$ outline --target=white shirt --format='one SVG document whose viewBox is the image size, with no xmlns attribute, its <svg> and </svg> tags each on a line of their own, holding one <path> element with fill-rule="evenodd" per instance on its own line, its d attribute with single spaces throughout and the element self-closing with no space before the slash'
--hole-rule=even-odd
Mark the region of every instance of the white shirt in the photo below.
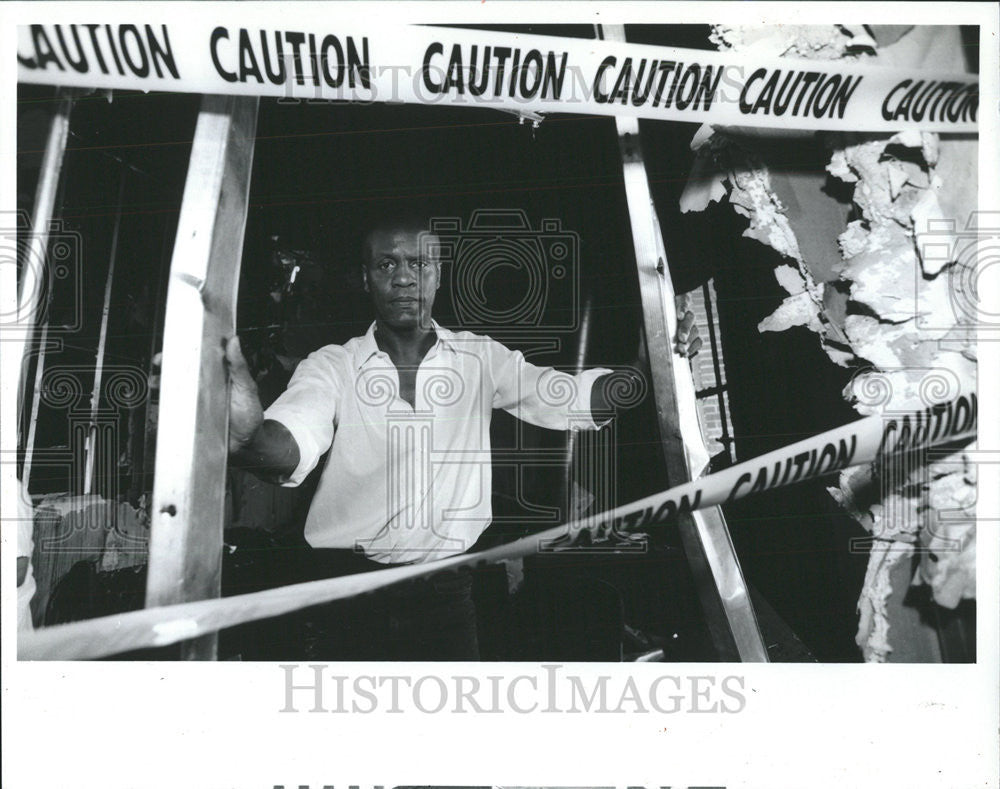
<svg viewBox="0 0 1000 789">
<path fill-rule="evenodd" d="M 327 449 L 331 449 L 305 523 L 305 538 L 312 547 L 363 550 L 370 559 L 385 563 L 431 561 L 468 550 L 491 522 L 491 464 L 489 427 L 493 408 L 501 408 L 531 424 L 556 430 L 598 429 L 589 410 L 593 381 L 610 370 L 595 367 L 576 376 L 528 363 L 520 351 L 512 351 L 490 337 L 448 330 L 434 323 L 437 339 L 416 371 L 415 408 L 399 397 L 398 371 L 374 339 L 374 322 L 364 336 L 317 350 L 298 365 L 285 392 L 265 411 L 265 418 L 278 421 L 290 431 L 299 448 L 300 463 L 284 485 L 300 485 Z"/>
<path fill-rule="evenodd" d="M 31 615 L 30 604 L 36 590 L 36 584 L 31 563 L 31 559 L 33 552 L 33 518 L 34 512 L 30 495 L 24 483 L 19 481 L 18 514 L 17 557 L 28 557 L 28 562 L 26 575 L 21 585 L 17 587 L 17 631 L 30 631 L 34 629 Z"/>
</svg>

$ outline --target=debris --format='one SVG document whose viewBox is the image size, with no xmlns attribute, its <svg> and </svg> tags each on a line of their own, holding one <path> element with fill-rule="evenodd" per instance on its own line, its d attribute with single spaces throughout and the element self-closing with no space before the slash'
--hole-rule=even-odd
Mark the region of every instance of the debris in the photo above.
<svg viewBox="0 0 1000 789">
<path fill-rule="evenodd" d="M 888 137 L 857 134 L 830 134 L 825 137 L 832 151 L 826 172 L 853 188 L 854 217 L 836 239 L 843 263 L 827 269 L 837 284 L 812 281 L 810 263 L 820 271 L 819 262 L 805 259 L 797 238 L 810 238 L 812 217 L 800 215 L 793 222 L 773 187 L 767 164 L 753 151 L 753 138 L 735 139 L 724 131 L 703 125 L 691 145 L 699 157 L 681 199 L 683 210 L 704 210 L 710 202 L 721 200 L 720 188 L 727 186 L 733 209 L 750 220 L 745 235 L 770 246 L 795 263 L 776 266 L 775 276 L 790 296 L 757 327 L 762 332 L 805 326 L 817 333 L 829 358 L 841 366 L 864 366 L 843 395 L 863 414 L 921 408 L 977 386 L 972 310 L 961 299 L 959 227 L 963 218 L 975 208 L 976 144 L 911 129 Z M 857 642 L 866 660 L 885 661 L 891 652 L 886 602 L 892 593 L 889 571 L 919 543 L 922 549 L 918 581 L 929 584 L 938 605 L 954 608 L 962 598 L 975 596 L 975 482 L 966 453 L 960 452 L 935 464 L 919 464 L 885 490 L 876 468 L 844 471 L 830 495 L 876 538 L 858 605 L 860 620 Z M 715 25 L 709 39 L 721 49 L 772 57 L 780 55 L 825 60 L 882 57 L 888 65 L 912 65 L 933 52 L 962 60 L 957 28 L 913 29 L 903 26 L 821 26 L 787 25 L 764 27 Z"/>
</svg>

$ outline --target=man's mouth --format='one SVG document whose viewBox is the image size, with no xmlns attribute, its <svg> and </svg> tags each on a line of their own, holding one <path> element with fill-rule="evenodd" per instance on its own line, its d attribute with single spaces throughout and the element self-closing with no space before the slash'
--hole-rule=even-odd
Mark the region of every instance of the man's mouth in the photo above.
<svg viewBox="0 0 1000 789">
<path fill-rule="evenodd" d="M 390 303 L 399 304 L 414 304 L 418 302 L 418 299 L 414 297 L 398 297 L 400 298 L 393 299 Z"/>
</svg>

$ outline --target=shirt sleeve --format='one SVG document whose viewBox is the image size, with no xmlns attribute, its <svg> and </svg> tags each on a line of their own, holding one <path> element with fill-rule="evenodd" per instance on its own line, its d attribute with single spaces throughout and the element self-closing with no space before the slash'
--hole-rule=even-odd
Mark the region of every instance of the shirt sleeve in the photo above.
<svg viewBox="0 0 1000 789">
<path fill-rule="evenodd" d="M 558 430 L 595 430 L 607 424 L 607 419 L 600 424 L 595 423 L 590 407 L 592 385 L 601 376 L 613 372 L 605 368 L 592 368 L 575 375 L 547 367 L 537 366 L 528 362 L 520 351 L 511 350 L 494 340 L 488 344 L 487 362 L 492 376 L 494 389 L 493 407 L 505 410 L 521 420 L 541 427 Z"/>
<path fill-rule="evenodd" d="M 339 372 L 345 360 L 340 358 L 346 352 L 339 346 L 328 346 L 311 354 L 298 365 L 285 391 L 264 413 L 264 418 L 279 422 L 291 433 L 299 449 L 299 464 L 282 486 L 291 487 L 298 486 L 316 466 L 320 457 L 330 448 L 334 436 L 338 405 L 343 384 L 343 374 Z"/>
<path fill-rule="evenodd" d="M 33 521 L 34 513 L 27 487 L 23 482 L 19 480 L 18 514 L 17 557 L 28 559 L 25 577 L 22 583 L 17 588 L 17 628 L 19 632 L 34 630 L 30 606 L 32 599 L 36 591 L 36 587 L 31 560 L 33 552 Z"/>
</svg>

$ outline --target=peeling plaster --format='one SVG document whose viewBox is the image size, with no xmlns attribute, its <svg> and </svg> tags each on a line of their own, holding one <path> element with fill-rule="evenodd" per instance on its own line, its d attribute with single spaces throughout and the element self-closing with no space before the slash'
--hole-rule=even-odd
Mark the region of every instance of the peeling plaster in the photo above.
<svg viewBox="0 0 1000 789">
<path fill-rule="evenodd" d="M 757 327 L 762 332 L 805 326 L 819 335 L 824 349 L 834 363 L 860 369 L 843 395 L 861 414 L 911 410 L 976 389 L 976 360 L 972 319 L 955 303 L 955 256 L 930 255 L 920 236 L 935 227 L 937 248 L 956 249 L 955 229 L 961 229 L 975 204 L 976 142 L 939 139 L 938 135 L 911 130 L 880 138 L 858 134 L 828 134 L 825 141 L 832 151 L 826 172 L 853 188 L 854 219 L 846 223 L 837 240 L 843 262 L 834 270 L 846 288 L 848 309 L 825 297 L 823 284 L 814 281 L 798 240 L 815 231 L 802 216 L 794 224 L 774 188 L 767 164 L 755 153 L 753 137 L 706 126 L 700 129 L 691 145 L 699 154 L 680 202 L 683 211 L 702 210 L 727 194 L 734 209 L 750 221 L 744 235 L 768 245 L 795 263 L 776 266 L 775 277 L 790 296 Z M 902 558 L 910 559 L 916 546 L 922 548 L 915 583 L 929 584 L 936 603 L 950 608 L 975 595 L 975 474 L 967 453 L 962 452 L 912 470 L 887 493 L 878 473 L 901 473 L 873 467 L 844 470 L 831 494 L 875 539 L 858 603 L 859 623 L 857 642 L 866 660 L 885 661 L 892 651 L 887 603 L 893 592 L 889 572 Z M 933 62 L 942 69 L 962 70 L 960 39 L 955 28 L 779 25 L 765 28 L 718 25 L 709 38 L 720 48 L 767 56 L 783 55 L 816 59 L 873 59 L 896 66 Z"/>
</svg>

